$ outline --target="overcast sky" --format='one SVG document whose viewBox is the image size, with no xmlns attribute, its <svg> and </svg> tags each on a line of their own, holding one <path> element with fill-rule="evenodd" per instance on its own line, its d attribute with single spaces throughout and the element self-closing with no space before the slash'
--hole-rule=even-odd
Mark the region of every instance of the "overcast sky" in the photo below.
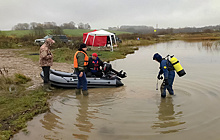
<svg viewBox="0 0 220 140">
<path fill-rule="evenodd" d="M 36 22 L 40 23 L 49 22 L 55 22 L 59 25 L 72 21 L 77 24 L 81 22 L 85 24 L 85 23 L 89 23 L 93 29 L 98 29 L 111 27 L 115 27 L 125 25 L 143 25 L 156 27 L 157 23 L 159 28 L 166 28 L 171 27 L 175 28 L 184 27 L 199 27 L 211 25 L 220 25 L 220 0 L 0 0 L 0 30 L 11 29 L 15 25 L 19 23 L 27 23 Z"/>
</svg>

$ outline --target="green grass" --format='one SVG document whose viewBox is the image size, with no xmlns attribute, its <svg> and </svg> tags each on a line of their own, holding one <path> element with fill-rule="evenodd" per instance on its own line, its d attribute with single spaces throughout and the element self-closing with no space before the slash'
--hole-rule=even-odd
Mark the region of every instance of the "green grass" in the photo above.
<svg viewBox="0 0 220 140">
<path fill-rule="evenodd" d="M 137 48 L 135 47 L 127 47 L 124 46 L 116 48 L 112 53 L 110 50 L 100 50 L 96 47 L 92 48 L 91 50 L 87 51 L 88 56 L 90 57 L 92 54 L 93 53 L 97 53 L 99 57 L 102 61 L 107 61 L 105 62 L 112 61 L 118 59 L 126 58 L 125 57 L 126 55 L 134 52 Z M 56 48 L 58 49 L 53 49 L 52 51 L 54 58 L 54 62 L 65 63 L 67 63 L 72 64 L 73 62 L 74 55 L 77 50 L 73 50 L 68 48 Z M 26 49 L 19 52 L 21 54 L 25 57 L 28 58 L 30 58 L 32 61 L 37 62 L 39 61 L 39 55 L 29 55 L 35 53 L 39 53 L 39 51 L 34 50 L 30 48 L 26 48 Z"/>
<path fill-rule="evenodd" d="M 116 50 L 112 52 L 108 50 L 105 51 L 101 50 L 90 50 L 92 51 L 87 51 L 89 57 L 91 57 L 93 53 L 97 53 L 99 58 L 104 62 L 105 61 L 107 62 L 112 61 L 118 59 L 120 59 L 125 58 L 125 54 L 124 56 L 121 52 L 122 51 Z"/>
<path fill-rule="evenodd" d="M 23 92 L 23 96 L 19 96 L 7 93 L 1 93 L 0 106 L 0 112 L 1 110 L 0 119 L 1 126 L 0 129 L 0 139 L 7 139 L 15 133 L 22 129 L 26 127 L 26 123 L 27 121 L 32 119 L 35 115 L 46 111 L 47 109 L 48 111 L 47 100 L 47 93 L 44 92 L 40 90 L 36 90 L 25 94 Z"/>
<path fill-rule="evenodd" d="M 12 36 L 16 37 L 20 37 L 34 33 L 33 32 L 33 30 L 13 30 L 9 31 L 2 31 L 1 30 L 0 35 Z M 80 37 L 78 36 L 83 36 L 83 33 L 86 33 L 94 30 L 82 29 L 64 29 L 63 31 L 66 35 L 71 37 L 75 36 Z M 114 31 L 109 31 L 112 32 L 116 33 L 116 35 L 125 34 L 131 34 L 130 32 Z M 51 30 L 45 30 L 46 32 L 46 34 L 50 34 Z"/>
<path fill-rule="evenodd" d="M 117 34 L 115 35 L 128 34 L 134 34 L 130 32 L 119 31 L 115 31 L 107 30 L 107 31 Z"/>
<path fill-rule="evenodd" d="M 39 53 L 39 51 L 40 47 L 38 46 L 33 46 L 30 48 L 26 48 L 22 50 L 18 51 L 17 52 L 27 58 L 30 58 L 32 61 L 37 62 L 39 61 L 39 55 L 38 56 L 37 53 L 38 55 Z M 36 54 L 35 56 L 32 54 Z M 33 48 L 35 49 L 32 49 Z"/>
<path fill-rule="evenodd" d="M 83 33 L 86 33 L 94 30 L 82 29 L 64 29 L 63 32 L 64 30 L 64 34 L 66 34 L 68 36 L 83 36 Z"/>
<path fill-rule="evenodd" d="M 54 62 L 67 63 L 71 64 L 73 63 L 73 59 L 75 51 L 68 48 L 57 48 L 59 49 L 52 50 L 52 52 L 54 56 Z"/>
<path fill-rule="evenodd" d="M 11 136 L 20 130 L 26 127 L 26 122 L 31 119 L 37 114 L 47 111 L 48 109 L 47 101 L 48 95 L 47 93 L 43 92 L 41 88 L 30 91 L 25 90 L 25 88 L 30 80 L 31 79 L 21 74 L 15 74 L 14 77 L 9 77 L 5 75 L 1 74 L 0 77 L 0 109 L 0 139 L 2 140 L 6 140 L 10 139 Z"/>
<path fill-rule="evenodd" d="M 14 82 L 17 84 L 25 84 L 30 81 L 32 80 L 30 78 L 25 76 L 25 75 L 17 73 L 16 72 L 14 76 L 15 76 Z"/>
<path fill-rule="evenodd" d="M 9 31 L 1 31 L 2 36 L 3 35 L 10 36 L 15 36 L 20 37 L 31 33 L 33 31 L 29 30 L 13 30 Z"/>
<path fill-rule="evenodd" d="M 26 53 L 24 56 L 27 58 L 29 58 L 33 61 L 35 62 L 39 61 L 39 55 L 31 55 Z M 40 53 L 38 51 L 36 52 L 28 52 L 31 53 Z"/>
</svg>

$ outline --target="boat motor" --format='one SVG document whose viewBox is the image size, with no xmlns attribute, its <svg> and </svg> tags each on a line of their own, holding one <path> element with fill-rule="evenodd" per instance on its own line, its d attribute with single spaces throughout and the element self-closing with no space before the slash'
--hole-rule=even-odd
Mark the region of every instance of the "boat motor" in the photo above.
<svg viewBox="0 0 220 140">
<path fill-rule="evenodd" d="M 124 71 L 122 70 L 119 72 L 113 69 L 112 70 L 112 65 L 108 63 L 104 63 L 103 70 L 104 74 L 106 75 L 111 72 L 115 73 L 115 74 L 121 78 L 123 78 L 127 77 L 126 72 L 122 72 Z"/>
<path fill-rule="evenodd" d="M 112 68 L 112 65 L 108 63 L 104 63 L 103 70 L 104 73 L 106 74 L 110 72 Z"/>
</svg>

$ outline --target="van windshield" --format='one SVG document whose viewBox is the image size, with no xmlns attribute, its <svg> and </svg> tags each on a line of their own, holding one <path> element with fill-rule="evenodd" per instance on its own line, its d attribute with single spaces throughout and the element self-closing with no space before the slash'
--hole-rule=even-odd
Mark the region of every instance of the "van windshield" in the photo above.
<svg viewBox="0 0 220 140">
<path fill-rule="evenodd" d="M 53 37 L 48 35 L 44 37 L 44 39 L 51 38 Z"/>
</svg>

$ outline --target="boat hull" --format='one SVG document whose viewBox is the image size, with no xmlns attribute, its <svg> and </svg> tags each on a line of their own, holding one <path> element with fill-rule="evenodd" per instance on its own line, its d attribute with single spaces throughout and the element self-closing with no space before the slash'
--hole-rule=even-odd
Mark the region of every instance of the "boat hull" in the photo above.
<svg viewBox="0 0 220 140">
<path fill-rule="evenodd" d="M 53 86 L 67 88 L 75 88 L 77 87 L 78 79 L 76 74 L 64 72 L 58 71 L 51 69 L 50 72 L 50 81 Z M 105 78 L 87 77 L 87 87 L 90 88 L 97 88 L 114 87 L 119 87 L 124 85 L 121 81 L 121 79 L 116 76 L 112 76 L 114 77 Z M 40 75 L 41 75 L 42 79 L 44 79 L 44 77 L 43 70 Z"/>
</svg>

